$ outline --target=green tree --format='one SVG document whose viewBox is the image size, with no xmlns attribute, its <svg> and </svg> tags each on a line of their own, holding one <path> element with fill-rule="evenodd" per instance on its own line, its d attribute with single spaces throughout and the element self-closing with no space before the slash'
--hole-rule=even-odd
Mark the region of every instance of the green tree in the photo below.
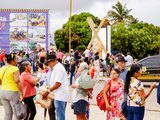
<svg viewBox="0 0 160 120">
<path fill-rule="evenodd" d="M 128 51 L 132 53 L 132 55 L 136 58 L 142 58 L 146 56 L 148 54 L 153 54 L 158 53 L 158 51 L 160 47 L 160 28 L 155 26 L 154 25 L 142 22 L 131 24 L 127 24 L 124 22 L 122 22 L 112 26 L 112 33 L 111 37 L 112 41 L 112 50 L 121 50 L 124 52 L 122 53 L 127 53 Z"/>
<path fill-rule="evenodd" d="M 92 35 L 91 29 L 90 28 L 86 20 L 88 18 L 86 17 L 91 17 L 95 23 L 95 24 L 99 25 L 100 21 L 101 20 L 94 16 L 92 14 L 83 12 L 78 15 L 73 15 L 72 18 L 72 42 L 71 40 L 72 48 L 75 49 L 79 49 L 84 50 L 87 45 L 88 45 L 91 39 Z M 54 37 L 57 48 L 61 48 L 64 51 L 68 51 L 69 43 L 69 24 L 70 26 L 69 22 L 70 22 L 68 19 L 67 23 L 64 24 L 62 28 L 55 31 L 54 36 L 56 37 Z"/>
<path fill-rule="evenodd" d="M 118 1 L 115 5 L 112 6 L 112 8 L 113 10 L 108 11 L 107 15 L 109 18 L 111 22 L 111 23 L 115 24 L 119 22 L 126 21 L 131 22 L 129 23 L 133 23 L 137 22 L 137 19 L 133 17 L 133 16 L 129 14 L 132 9 L 127 9 L 126 7 L 126 3 L 124 6 L 121 4 L 122 3 Z"/>
</svg>

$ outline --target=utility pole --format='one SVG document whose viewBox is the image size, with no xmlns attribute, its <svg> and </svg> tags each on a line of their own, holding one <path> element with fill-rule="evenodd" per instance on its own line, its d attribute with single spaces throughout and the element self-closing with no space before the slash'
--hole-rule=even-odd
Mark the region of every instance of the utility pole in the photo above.
<svg viewBox="0 0 160 120">
<path fill-rule="evenodd" d="M 69 33 L 69 56 L 70 54 L 71 47 L 72 35 L 71 37 L 72 29 L 72 18 L 71 20 L 72 14 L 72 0 L 70 0 L 70 20 Z"/>
</svg>

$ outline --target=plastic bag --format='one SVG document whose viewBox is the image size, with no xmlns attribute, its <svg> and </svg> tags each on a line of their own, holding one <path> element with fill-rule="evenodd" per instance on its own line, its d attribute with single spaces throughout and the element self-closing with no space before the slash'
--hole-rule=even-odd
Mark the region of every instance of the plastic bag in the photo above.
<svg viewBox="0 0 160 120">
<path fill-rule="evenodd" d="M 93 77 L 93 73 L 89 74 L 90 71 L 86 69 L 87 70 L 84 70 L 81 74 L 78 82 L 81 87 L 81 88 L 85 89 L 89 89 L 93 88 L 97 81 L 97 75 L 95 72 Z"/>
<path fill-rule="evenodd" d="M 18 103 L 14 105 L 15 113 L 17 118 L 20 119 L 25 119 L 27 116 L 27 109 L 26 105 L 22 102 L 18 102 Z"/>
</svg>

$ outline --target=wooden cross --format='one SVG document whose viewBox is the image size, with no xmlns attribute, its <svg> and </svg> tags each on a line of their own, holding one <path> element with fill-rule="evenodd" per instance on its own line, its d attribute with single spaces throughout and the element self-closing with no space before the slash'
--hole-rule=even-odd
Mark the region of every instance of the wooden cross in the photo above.
<svg viewBox="0 0 160 120">
<path fill-rule="evenodd" d="M 108 25 L 109 23 L 107 18 L 105 17 L 103 18 L 98 27 L 97 28 L 93 21 L 91 17 L 89 17 L 88 16 L 87 21 L 91 29 L 93 34 L 91 39 L 90 43 L 89 43 L 87 48 L 90 49 L 92 46 L 95 39 L 98 44 L 97 46 L 96 44 L 96 52 L 99 52 L 99 57 L 102 58 L 102 49 L 105 53 L 106 55 L 108 53 L 105 48 L 99 36 L 98 37 L 98 33 L 100 30 L 104 25 Z"/>
</svg>

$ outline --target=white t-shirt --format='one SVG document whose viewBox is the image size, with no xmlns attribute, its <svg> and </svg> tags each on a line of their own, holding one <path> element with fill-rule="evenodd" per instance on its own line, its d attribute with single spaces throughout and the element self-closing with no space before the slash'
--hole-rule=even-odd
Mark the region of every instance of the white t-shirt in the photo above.
<svg viewBox="0 0 160 120">
<path fill-rule="evenodd" d="M 88 102 L 88 96 L 89 95 L 85 96 L 79 92 L 79 91 L 76 87 L 73 91 L 72 97 L 73 99 L 73 103 L 74 103 L 80 100 L 84 100 Z M 78 77 L 75 82 L 75 85 L 79 85 L 78 81 L 80 77 Z"/>
<path fill-rule="evenodd" d="M 89 52 L 91 52 L 87 49 L 83 52 L 85 53 L 85 57 L 89 57 Z"/>
<path fill-rule="evenodd" d="M 70 60 L 71 60 L 70 56 L 66 56 L 68 57 L 64 56 L 63 59 L 63 63 L 66 64 L 70 64 Z M 66 63 L 66 59 L 68 62 L 69 63 Z"/>
<path fill-rule="evenodd" d="M 39 82 L 40 81 L 41 82 L 42 81 L 46 82 L 47 78 L 46 77 L 46 73 L 44 72 L 38 72 L 37 75 L 38 78 L 40 78 Z"/>
<path fill-rule="evenodd" d="M 129 55 L 128 54 L 125 58 L 125 59 L 127 62 L 126 61 L 126 66 L 129 65 L 133 64 L 133 57 Z"/>
<path fill-rule="evenodd" d="M 52 72 L 50 82 L 50 86 L 52 86 L 57 82 L 61 83 L 61 86 L 57 89 L 53 91 L 55 101 L 56 100 L 63 101 L 67 102 L 69 93 L 69 87 L 68 82 L 67 73 L 64 67 L 61 63 L 57 63 L 54 67 Z"/>
</svg>

